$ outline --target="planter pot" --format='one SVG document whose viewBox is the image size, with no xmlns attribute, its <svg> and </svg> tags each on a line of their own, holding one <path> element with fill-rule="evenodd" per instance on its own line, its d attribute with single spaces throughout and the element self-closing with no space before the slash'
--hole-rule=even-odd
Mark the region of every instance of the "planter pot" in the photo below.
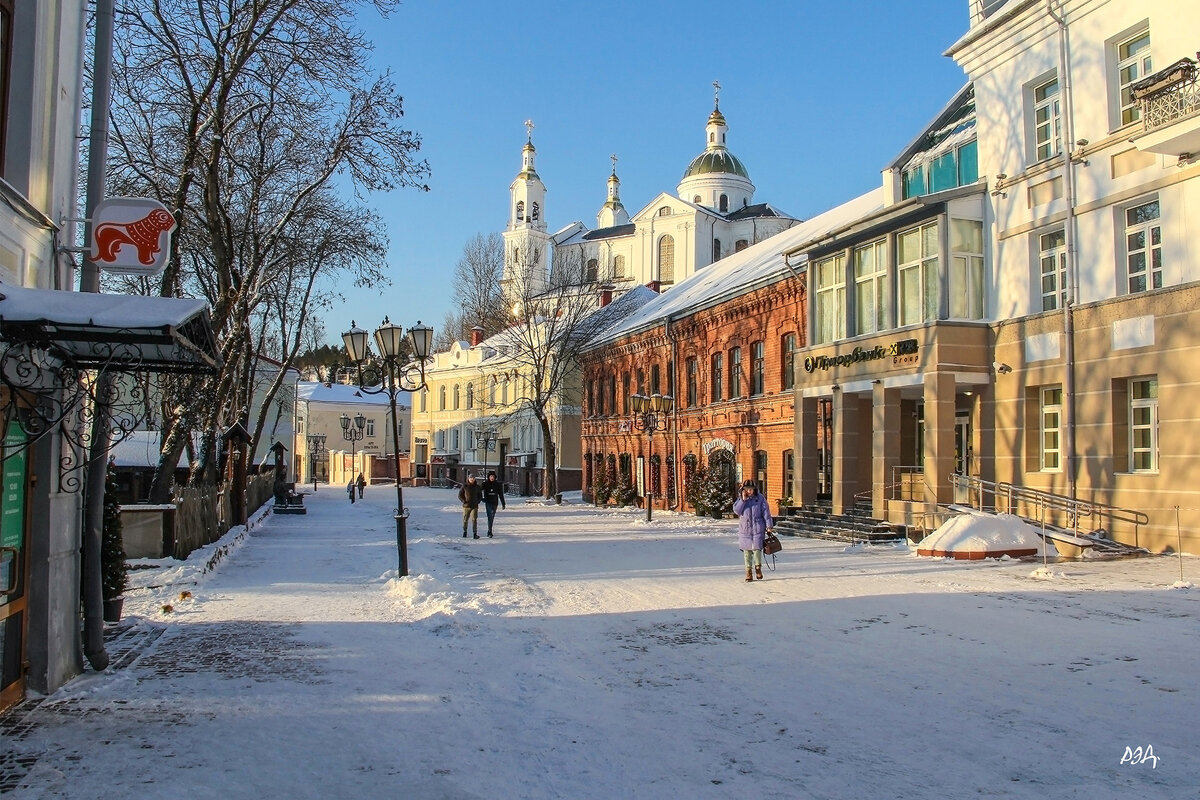
<svg viewBox="0 0 1200 800">
<path fill-rule="evenodd" d="M 113 623 L 120 621 L 122 615 L 124 596 L 119 596 L 115 598 L 109 599 L 103 601 L 103 621 Z"/>
<path fill-rule="evenodd" d="M 718 520 L 723 518 L 723 512 L 719 511 L 710 512 L 712 518 Z"/>
</svg>

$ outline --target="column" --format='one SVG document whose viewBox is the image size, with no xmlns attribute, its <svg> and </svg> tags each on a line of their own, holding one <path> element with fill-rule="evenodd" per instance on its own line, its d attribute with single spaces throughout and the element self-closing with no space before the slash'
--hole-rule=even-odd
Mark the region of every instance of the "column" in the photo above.
<svg viewBox="0 0 1200 800">
<path fill-rule="evenodd" d="M 893 468 L 901 464 L 901 397 L 898 389 L 884 387 L 881 381 L 876 381 L 873 386 L 872 397 L 872 516 L 878 519 L 887 519 L 887 500 L 892 491 L 892 484 L 895 479 Z"/>
<path fill-rule="evenodd" d="M 949 504 L 955 501 L 950 476 L 954 469 L 955 399 L 956 384 L 954 375 L 950 373 L 931 373 L 924 376 L 924 415 L 925 433 L 924 478 L 926 485 L 933 494 L 937 503 Z"/>
</svg>

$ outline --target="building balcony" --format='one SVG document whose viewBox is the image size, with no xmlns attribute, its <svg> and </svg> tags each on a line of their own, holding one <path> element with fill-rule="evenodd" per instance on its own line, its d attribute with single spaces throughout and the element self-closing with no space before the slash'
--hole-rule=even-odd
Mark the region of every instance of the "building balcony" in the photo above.
<svg viewBox="0 0 1200 800">
<path fill-rule="evenodd" d="M 1170 66 L 1132 85 L 1131 90 L 1134 99 L 1138 102 L 1143 125 L 1141 132 L 1130 139 L 1140 151 L 1177 156 L 1182 160 L 1190 160 L 1193 155 L 1200 155 L 1200 86 L 1196 60 L 1183 58 Z"/>
</svg>

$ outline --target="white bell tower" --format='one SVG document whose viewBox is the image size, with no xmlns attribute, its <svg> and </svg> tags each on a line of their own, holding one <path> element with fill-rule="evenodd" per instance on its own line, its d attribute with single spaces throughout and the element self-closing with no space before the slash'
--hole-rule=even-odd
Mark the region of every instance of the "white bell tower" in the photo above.
<svg viewBox="0 0 1200 800">
<path fill-rule="evenodd" d="M 503 237 L 505 242 L 504 279 L 505 291 L 510 294 L 526 294 L 539 292 L 547 288 L 549 269 L 548 237 L 544 215 L 546 189 L 536 171 L 535 164 L 536 149 L 532 143 L 533 122 L 526 120 L 527 140 L 522 150 L 522 168 L 510 185 L 510 199 L 509 218 Z"/>
</svg>

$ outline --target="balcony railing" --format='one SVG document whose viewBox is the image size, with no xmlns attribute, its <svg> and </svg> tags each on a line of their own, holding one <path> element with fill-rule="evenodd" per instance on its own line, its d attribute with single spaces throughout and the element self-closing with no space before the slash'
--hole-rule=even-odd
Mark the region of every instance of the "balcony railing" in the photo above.
<svg viewBox="0 0 1200 800">
<path fill-rule="evenodd" d="M 1139 102 L 1144 131 L 1149 132 L 1166 126 L 1200 111 L 1200 82 L 1198 78 L 1197 61 L 1185 57 L 1166 68 L 1130 86 L 1133 98 Z"/>
</svg>

